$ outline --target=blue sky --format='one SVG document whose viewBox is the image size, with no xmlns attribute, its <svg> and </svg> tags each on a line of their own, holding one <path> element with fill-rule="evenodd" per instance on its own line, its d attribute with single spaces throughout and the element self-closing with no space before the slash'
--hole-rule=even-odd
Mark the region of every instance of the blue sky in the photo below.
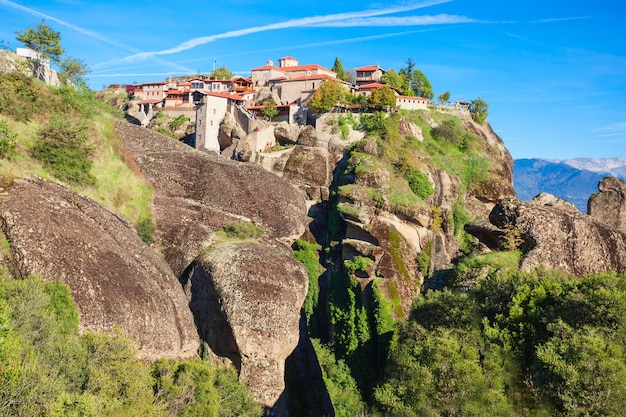
<svg viewBox="0 0 626 417">
<path fill-rule="evenodd" d="M 87 81 L 96 91 L 111 83 L 131 83 L 161 80 L 170 75 L 211 72 L 214 66 L 225 66 L 235 73 L 249 77 L 250 69 L 287 55 L 297 58 L 301 64 L 315 63 L 331 68 L 337 56 L 347 69 L 376 63 L 385 69 L 404 67 L 409 56 L 430 80 L 436 95 L 449 90 L 452 100 L 471 100 L 481 96 L 489 105 L 489 122 L 515 158 L 543 157 L 555 159 L 626 156 L 626 4 L 618 0 L 528 1 L 410 0 L 376 2 L 344 0 L 307 2 L 286 0 L 282 2 L 241 0 L 216 2 L 47 0 L 43 1 L 0 1 L 0 40 L 13 49 L 21 45 L 16 41 L 16 32 L 37 25 L 43 18 L 49 26 L 60 32 L 67 55 L 82 59 L 92 69 Z"/>
</svg>

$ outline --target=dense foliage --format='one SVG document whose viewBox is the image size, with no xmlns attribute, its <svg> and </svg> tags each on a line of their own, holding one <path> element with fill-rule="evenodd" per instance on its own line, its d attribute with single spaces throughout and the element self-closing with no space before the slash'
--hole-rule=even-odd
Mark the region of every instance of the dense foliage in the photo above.
<svg viewBox="0 0 626 417">
<path fill-rule="evenodd" d="M 375 389 L 376 403 L 392 415 L 458 415 L 471 416 L 558 415 L 569 416 L 588 415 L 621 416 L 626 408 L 626 322 L 623 315 L 626 307 L 626 276 L 608 273 L 580 278 L 571 277 L 555 271 L 539 270 L 532 273 L 516 272 L 491 274 L 467 294 L 448 292 L 430 292 L 416 300 L 410 319 L 400 330 L 398 344 L 392 353 L 386 380 Z"/>
<path fill-rule="evenodd" d="M 63 284 L 44 282 L 38 279 L 10 280 L 4 272 L 0 282 L 0 379 L 0 415 L 39 416 L 192 416 L 260 416 L 260 410 L 245 387 L 238 385 L 236 371 L 226 368 L 216 368 L 206 362 L 195 360 L 179 361 L 163 359 L 152 365 L 136 359 L 132 341 L 118 329 L 111 334 L 87 332 L 79 335 L 78 326 L 78 313 L 72 300 L 69 288 Z"/>
<path fill-rule="evenodd" d="M 338 80 L 331 78 L 326 78 L 320 85 L 311 99 L 308 105 L 314 112 L 321 113 L 327 112 L 337 105 L 341 103 L 345 100 L 346 92 L 346 87 Z"/>
</svg>

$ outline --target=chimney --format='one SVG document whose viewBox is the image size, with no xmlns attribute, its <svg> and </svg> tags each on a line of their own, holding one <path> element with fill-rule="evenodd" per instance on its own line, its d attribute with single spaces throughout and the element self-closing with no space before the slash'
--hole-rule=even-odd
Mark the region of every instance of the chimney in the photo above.
<svg viewBox="0 0 626 417">
<path fill-rule="evenodd" d="M 267 60 L 267 66 L 274 66 L 273 60 Z"/>
</svg>

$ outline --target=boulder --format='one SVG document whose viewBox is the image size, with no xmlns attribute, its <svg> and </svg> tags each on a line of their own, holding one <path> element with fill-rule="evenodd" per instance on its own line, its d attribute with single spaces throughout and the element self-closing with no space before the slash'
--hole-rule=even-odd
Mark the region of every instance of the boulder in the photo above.
<svg viewBox="0 0 626 417">
<path fill-rule="evenodd" d="M 504 199 L 495 206 L 489 216 L 490 222 L 510 237 L 509 241 L 517 240 L 523 253 L 520 263 L 520 269 L 531 270 L 541 265 L 551 269 L 559 269 L 578 276 L 606 271 L 626 271 L 626 233 L 613 229 L 589 216 L 569 210 L 564 210 L 558 207 L 521 201 L 516 199 Z M 475 236 L 491 246 L 480 234 L 476 232 Z M 465 229 L 472 234 L 474 230 L 470 227 Z M 490 238 L 491 242 L 499 237 L 494 235 Z M 487 229 L 483 227 L 481 233 L 486 233 Z"/>
<path fill-rule="evenodd" d="M 598 184 L 599 192 L 591 196 L 588 201 L 588 214 L 598 220 L 613 228 L 626 232 L 626 182 L 614 177 L 604 177 Z"/>
<path fill-rule="evenodd" d="M 181 274 L 214 237 L 216 232 L 229 223 L 240 220 L 255 222 L 265 228 L 265 238 L 290 244 L 304 232 L 306 219 L 306 206 L 303 196 L 286 181 L 256 165 L 237 162 L 199 151 L 158 133 L 125 123 L 119 123 L 116 127 L 116 132 L 124 141 L 126 149 L 135 160 L 140 170 L 154 185 L 155 193 L 153 202 L 157 228 L 156 237 L 157 247 L 177 275 Z"/>
<path fill-rule="evenodd" d="M 0 205 L 0 221 L 2 229 L 9 243 L 14 264 L 11 268 L 23 277 L 34 275 L 48 281 L 61 281 L 68 285 L 79 311 L 81 329 L 93 331 L 110 331 L 118 324 L 136 341 L 140 357 L 151 359 L 162 357 L 195 357 L 200 341 L 181 285 L 165 261 L 141 241 L 133 225 L 89 199 L 75 193 L 58 184 L 42 179 L 20 179 L 2 186 L 4 197 Z"/>
<path fill-rule="evenodd" d="M 545 206 L 552 207 L 565 211 L 574 213 L 578 213 L 578 210 L 574 204 L 566 200 L 560 198 L 551 194 L 543 192 L 534 197 L 531 201 L 532 203 Z"/>
<path fill-rule="evenodd" d="M 285 360 L 294 350 L 298 344 L 300 311 L 308 289 L 308 278 L 303 265 L 294 259 L 289 248 L 281 245 L 274 246 L 253 242 L 232 241 L 216 244 L 196 259 L 183 278 L 185 286 L 201 337 L 207 341 L 215 354 L 229 358 L 240 369 L 240 381 L 248 384 L 259 402 L 270 407 L 274 405 L 285 388 L 284 381 Z"/>
</svg>

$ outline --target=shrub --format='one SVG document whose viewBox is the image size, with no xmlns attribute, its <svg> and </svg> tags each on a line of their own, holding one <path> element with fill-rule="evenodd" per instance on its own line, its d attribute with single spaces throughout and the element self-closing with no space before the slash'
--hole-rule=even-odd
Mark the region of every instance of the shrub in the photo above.
<svg viewBox="0 0 626 417">
<path fill-rule="evenodd" d="M 373 260 L 368 257 L 361 256 L 357 256 L 353 259 L 344 261 L 344 266 L 350 273 L 354 273 L 358 271 L 365 272 L 367 268 L 372 261 Z"/>
<path fill-rule="evenodd" d="M 435 191 L 431 185 L 429 179 L 425 174 L 420 171 L 410 170 L 405 174 L 405 178 L 408 182 L 411 189 L 416 195 L 422 199 L 425 199 L 432 195 Z"/>
<path fill-rule="evenodd" d="M 172 128 L 176 128 L 191 120 L 189 118 L 183 115 L 180 115 L 170 122 L 169 125 Z"/>
<path fill-rule="evenodd" d="M 6 121 L 0 120 L 0 158 L 7 158 L 9 159 L 16 154 L 16 144 L 17 134 L 12 131 L 10 127 Z"/>
<path fill-rule="evenodd" d="M 54 176 L 61 180 L 81 185 L 94 185 L 96 180 L 91 171 L 93 163 L 90 158 L 93 151 L 87 144 L 88 137 L 86 123 L 55 115 L 49 122 L 40 129 L 39 134 L 31 150 L 32 156 L 42 162 L 45 168 L 49 169 Z"/>
<path fill-rule="evenodd" d="M 136 226 L 137 232 L 144 243 L 150 245 L 154 243 L 154 239 L 155 225 L 152 218 L 148 216 L 140 218 L 137 222 L 135 226 Z"/>
<path fill-rule="evenodd" d="M 244 221 L 241 220 L 230 223 L 222 228 L 222 230 L 227 237 L 237 239 L 246 239 L 259 237 L 263 235 L 265 231 L 263 227 L 259 225 Z"/>
</svg>

